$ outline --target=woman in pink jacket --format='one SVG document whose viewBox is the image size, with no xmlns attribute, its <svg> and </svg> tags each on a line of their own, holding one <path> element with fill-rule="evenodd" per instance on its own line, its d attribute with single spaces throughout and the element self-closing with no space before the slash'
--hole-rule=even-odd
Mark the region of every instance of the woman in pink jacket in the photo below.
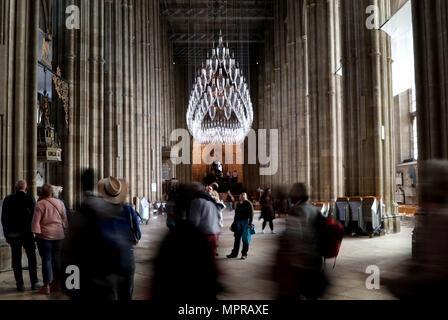
<svg viewBox="0 0 448 320">
<path fill-rule="evenodd" d="M 32 232 L 36 234 L 39 252 L 42 259 L 42 270 L 44 285 L 40 291 L 41 293 L 50 294 L 50 285 L 52 272 L 54 281 L 52 287 L 57 287 L 59 284 L 61 264 L 61 251 L 63 240 L 65 237 L 65 229 L 67 226 L 67 218 L 63 202 L 57 199 L 53 198 L 53 187 L 47 184 L 42 187 L 41 195 L 41 199 L 36 205 L 32 223 Z"/>
</svg>

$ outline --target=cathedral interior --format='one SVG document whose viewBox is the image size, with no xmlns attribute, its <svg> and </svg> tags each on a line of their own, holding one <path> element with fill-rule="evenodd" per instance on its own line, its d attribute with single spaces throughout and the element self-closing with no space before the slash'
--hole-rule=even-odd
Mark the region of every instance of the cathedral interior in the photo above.
<svg viewBox="0 0 448 320">
<path fill-rule="evenodd" d="M 419 254 L 418 222 L 426 218 L 419 187 L 424 178 L 419 168 L 427 161 L 448 159 L 448 26 L 445 21 L 448 11 L 448 2 L 437 0 L 36 0 L 1 0 L 0 5 L 0 213 L 2 200 L 14 191 L 16 180 L 26 180 L 29 194 L 37 199 L 44 184 L 51 184 L 68 211 L 73 213 L 84 198 L 81 180 L 84 169 L 93 168 L 96 181 L 109 177 L 124 178 L 127 184 L 127 202 L 139 210 L 139 203 L 143 198 L 151 204 L 149 223 L 142 225 L 143 239 L 136 248 L 135 298 L 146 299 L 146 283 L 152 272 L 148 266 L 165 231 L 163 207 L 171 185 L 202 181 L 208 173 L 218 174 L 219 192 L 225 202 L 228 189 L 236 196 L 245 191 L 253 203 L 256 218 L 260 209 L 260 193 L 269 187 L 275 196 L 299 181 L 309 185 L 311 202 L 323 213 L 331 214 L 345 225 L 364 224 L 362 235 L 349 234 L 343 241 L 338 264 L 329 273 L 338 278 L 325 299 L 395 299 L 387 289 L 369 291 L 364 287 L 366 266 L 379 265 L 387 276 L 400 275 L 400 262 Z M 229 271 L 224 277 L 232 292 L 221 295 L 221 299 L 274 299 L 272 284 L 261 275 L 250 274 L 252 288 L 240 288 L 241 274 L 273 263 L 269 257 L 276 250 L 275 235 L 255 235 L 253 242 L 253 258 L 243 267 L 221 258 L 231 249 L 233 238 L 228 229 L 234 215 L 226 212 L 218 257 Z M 35 295 L 13 292 L 6 287 L 14 287 L 9 247 L 0 228 L 0 299 L 39 299 Z M 285 217 L 279 217 L 275 221 L 279 234 L 285 226 Z"/>
</svg>

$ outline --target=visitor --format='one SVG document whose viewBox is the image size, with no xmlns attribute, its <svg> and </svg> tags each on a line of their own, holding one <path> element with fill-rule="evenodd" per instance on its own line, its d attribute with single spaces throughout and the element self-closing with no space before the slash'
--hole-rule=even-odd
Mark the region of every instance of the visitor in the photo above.
<svg viewBox="0 0 448 320">
<path fill-rule="evenodd" d="M 212 187 L 211 194 L 215 199 L 218 203 L 220 200 L 220 196 L 218 191 L 219 189 L 219 185 L 215 182 L 211 184 L 211 189 Z"/>
<path fill-rule="evenodd" d="M 219 235 L 221 231 L 220 222 L 220 212 L 223 208 L 223 204 L 216 201 L 216 198 L 212 196 L 208 193 L 202 190 L 201 184 L 193 184 L 192 187 L 195 191 L 190 204 L 189 209 L 187 212 L 187 218 L 190 224 L 197 228 L 199 231 L 207 240 L 214 256 L 216 256 L 219 239 Z"/>
<path fill-rule="evenodd" d="M 234 169 L 232 176 L 231 182 L 234 183 L 238 183 L 238 172 L 235 170 Z"/>
<path fill-rule="evenodd" d="M 141 233 L 136 212 L 131 206 L 124 204 L 127 196 L 127 182 L 123 179 L 118 179 L 114 177 L 109 177 L 98 182 L 98 190 L 105 200 L 119 209 L 120 215 L 107 222 L 102 225 L 102 229 L 105 236 L 110 245 L 116 248 L 119 260 L 115 270 L 113 270 L 115 285 L 115 300 L 121 300 L 128 301 L 133 299 L 135 267 L 134 248 L 141 238 Z"/>
<path fill-rule="evenodd" d="M 393 279 L 381 277 L 381 285 L 386 287 L 395 297 L 401 300 L 420 301 L 434 301 L 446 296 L 446 286 L 448 282 L 448 240 L 447 236 L 448 220 L 448 160 L 430 160 L 422 163 L 419 169 L 421 176 L 418 187 L 421 201 L 420 206 L 422 214 L 418 218 L 418 223 L 414 229 L 412 255 L 400 268 L 402 274 Z"/>
<path fill-rule="evenodd" d="M 288 196 L 288 191 L 285 186 L 280 186 L 282 187 L 279 187 L 278 193 L 275 201 L 274 202 L 275 206 L 274 207 L 275 211 L 278 213 L 279 217 L 286 216 L 292 206 L 290 198 Z"/>
<path fill-rule="evenodd" d="M 235 199 L 230 190 L 228 190 L 227 195 L 227 200 L 226 198 L 228 205 L 229 211 L 232 212 L 233 210 L 233 206 L 232 208 L 233 203 L 235 200 Z"/>
<path fill-rule="evenodd" d="M 108 202 L 100 195 L 94 192 L 95 182 L 95 174 L 93 170 L 87 169 L 82 176 L 81 184 L 84 195 L 84 200 L 71 221 L 70 228 L 64 245 L 63 256 L 63 267 L 74 265 L 78 267 L 81 275 L 79 288 L 75 290 L 66 290 L 66 294 L 73 300 L 117 300 L 117 288 L 116 273 L 120 268 L 121 252 L 123 237 L 116 233 L 113 227 L 114 221 L 122 216 L 122 211 L 120 207 Z M 123 197 L 110 187 L 110 194 Z"/>
<path fill-rule="evenodd" d="M 166 225 L 171 232 L 175 227 L 175 201 L 177 190 L 177 185 L 174 185 L 170 187 L 170 188 L 167 195 L 166 212 L 167 212 Z"/>
<path fill-rule="evenodd" d="M 67 218 L 64 205 L 60 200 L 53 198 L 53 189 L 51 185 L 46 184 L 42 187 L 40 200 L 35 207 L 31 230 L 37 235 L 38 248 L 42 261 L 43 286 L 40 290 L 40 293 L 48 294 L 52 291 L 56 291 L 60 288 L 61 268 L 61 251 L 65 234 L 65 230 L 67 227 Z"/>
<path fill-rule="evenodd" d="M 315 300 L 322 296 L 326 287 L 327 283 L 325 276 L 322 269 L 323 258 L 319 249 L 320 228 L 322 216 L 315 206 L 310 204 L 309 199 L 309 192 L 307 186 L 301 182 L 293 185 L 290 194 L 291 200 L 294 204 L 289 213 L 286 223 L 286 228 L 285 232 L 280 239 L 279 247 L 274 275 L 279 287 L 279 298 L 284 299 L 304 299 Z"/>
<path fill-rule="evenodd" d="M 268 223 L 271 230 L 272 234 L 275 234 L 273 221 L 275 218 L 275 213 L 274 209 L 272 196 L 271 189 L 267 188 L 269 189 L 266 189 L 261 197 L 260 201 L 261 207 L 261 211 L 260 220 L 263 219 L 262 230 L 263 235 L 264 231 Z"/>
<path fill-rule="evenodd" d="M 242 255 L 241 259 L 246 260 L 248 255 L 249 245 L 251 241 L 251 230 L 254 228 L 253 223 L 254 210 L 252 204 L 247 197 L 247 193 L 244 192 L 240 194 L 239 202 L 236 207 L 234 221 L 231 227 L 231 231 L 234 232 L 234 239 L 235 237 L 234 246 L 232 252 L 226 258 L 237 258 L 238 256 L 241 241 L 243 242 Z"/>
<path fill-rule="evenodd" d="M 12 266 L 13 268 L 17 291 L 21 292 L 25 291 L 22 268 L 22 248 L 24 249 L 28 260 L 28 266 L 31 285 L 32 290 L 40 289 L 37 273 L 37 266 L 35 241 L 33 233 L 31 231 L 31 225 L 36 202 L 32 196 L 27 194 L 27 184 L 25 180 L 21 180 L 16 183 L 15 190 L 17 192 L 4 198 L 1 221 L 5 238 L 11 249 Z"/>
<path fill-rule="evenodd" d="M 198 193 L 202 187 L 197 184 L 179 186 L 174 197 L 175 206 L 172 217 L 176 226 L 166 237 L 163 241 L 154 262 L 154 275 L 150 293 L 148 298 L 161 301 L 181 302 L 186 300 L 196 302 L 215 301 L 222 288 L 218 280 L 218 271 L 212 251 L 209 243 L 200 231 L 186 220 L 187 212 L 190 205 L 190 199 Z M 205 203 L 200 203 L 201 206 L 205 206 Z"/>
</svg>

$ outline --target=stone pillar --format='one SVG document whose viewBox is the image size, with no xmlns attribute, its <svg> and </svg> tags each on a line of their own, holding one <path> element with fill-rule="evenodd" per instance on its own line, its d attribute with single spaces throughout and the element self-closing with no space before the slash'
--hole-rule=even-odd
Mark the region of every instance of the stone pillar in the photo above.
<svg viewBox="0 0 448 320">
<path fill-rule="evenodd" d="M 74 63 L 75 59 L 74 44 L 75 31 L 66 28 L 66 19 L 65 12 L 67 7 L 72 4 L 72 0 L 64 0 L 55 3 L 53 9 L 56 13 L 57 17 L 56 23 L 57 29 L 61 31 L 54 35 L 54 47 L 53 45 L 54 55 L 53 60 L 57 61 L 57 65 L 61 66 L 62 76 L 68 81 L 69 89 L 69 115 L 68 120 L 69 126 L 67 131 L 62 138 L 63 143 L 62 146 L 63 151 L 62 158 L 62 176 L 59 182 L 64 188 L 63 192 L 65 204 L 67 208 L 74 208 L 74 166 L 73 147 L 74 135 L 73 110 L 75 93 L 74 78 Z"/>
<path fill-rule="evenodd" d="M 3 198 L 13 191 L 15 181 L 22 179 L 27 180 L 31 194 L 36 195 L 37 145 L 37 124 L 35 118 L 37 107 L 37 71 L 39 6 L 33 1 L 16 1 L 8 0 L 1 3 L 0 10 L 1 17 L 0 28 L 0 48 L 1 76 L 2 96 L 0 103 L 0 133 L 2 137 L 0 145 L 2 154 L 0 160 L 0 197 Z"/>
<path fill-rule="evenodd" d="M 21 178 L 27 180 L 29 192 L 36 197 L 37 144 L 37 123 L 36 119 L 37 101 L 37 84 L 38 51 L 39 41 L 38 34 L 39 12 L 39 2 L 30 0 L 17 1 L 7 0 L 0 3 L 0 70 L 1 74 L 0 79 L 1 90 L 0 107 L 0 185 L 0 198 L 3 199 L 14 190 L 14 183 Z M 10 252 L 8 246 L 0 238 L 0 271 L 10 269 Z"/>
<path fill-rule="evenodd" d="M 27 25 L 26 20 L 27 14 L 26 9 L 27 5 L 27 1 L 18 1 L 16 4 L 14 29 L 15 33 L 14 46 L 15 44 L 14 74 L 14 97 L 13 101 L 14 105 L 14 115 L 13 156 L 13 173 L 14 171 L 13 180 L 14 181 L 25 178 L 24 160 L 25 138 L 25 131 L 23 127 L 25 120 L 26 101 L 25 99 L 26 95 L 22 94 L 25 92 L 26 75 L 25 71 L 26 51 L 26 39 Z"/>
<path fill-rule="evenodd" d="M 366 27 L 366 21 L 369 17 L 366 13 L 367 6 L 376 5 L 379 9 L 379 19 L 378 24 L 382 25 L 390 16 L 390 2 L 386 0 L 343 0 L 341 14 L 342 24 L 342 43 L 344 96 L 345 154 L 344 164 L 346 181 L 346 196 L 381 196 L 385 205 L 383 212 L 385 216 L 385 223 L 389 231 L 398 230 L 398 224 L 389 222 L 397 222 L 394 187 L 395 183 L 394 123 L 391 66 L 391 39 L 384 31 L 374 29 L 370 30 Z"/>
<path fill-rule="evenodd" d="M 448 52 L 448 48 L 446 40 L 448 35 L 448 27 L 446 23 L 446 17 L 448 13 L 448 3 L 443 0 L 416 1 L 412 1 L 414 42 L 416 84 L 417 112 L 418 133 L 419 165 L 428 160 L 435 159 L 448 159 L 448 103 L 447 99 L 448 83 L 446 76 L 448 72 L 448 62 L 446 58 Z M 418 248 L 419 232 L 419 226 L 425 223 L 426 213 L 420 210 L 416 217 L 416 227 L 413 234 L 413 256 L 418 257 L 422 248 Z"/>
<path fill-rule="evenodd" d="M 341 106 L 337 98 L 337 77 L 338 53 L 340 44 L 338 35 L 339 29 L 339 23 L 336 12 L 340 2 L 336 0 L 309 0 L 307 4 L 306 15 L 308 50 L 308 66 L 310 134 L 311 144 L 310 152 L 311 160 L 311 176 L 312 196 L 313 200 L 322 201 L 333 201 L 343 193 L 342 184 L 339 178 L 342 171 L 342 156 L 339 149 L 342 137 L 340 128 L 342 124 L 338 122 L 342 111 Z"/>
<path fill-rule="evenodd" d="M 448 70 L 448 62 L 446 58 L 448 49 L 446 40 L 448 36 L 448 28 L 446 21 L 448 10 L 448 3 L 443 0 L 416 1 L 412 1 L 414 40 L 417 107 L 419 162 L 431 159 L 448 159 L 448 86 L 447 74 Z"/>
<path fill-rule="evenodd" d="M 188 106 L 189 92 L 189 87 L 188 66 L 180 65 L 176 64 L 174 70 L 176 75 L 175 79 L 175 83 L 176 123 L 176 128 L 188 130 L 186 122 L 186 118 L 185 114 Z M 182 164 L 176 166 L 176 171 L 177 179 L 182 183 L 187 183 L 192 182 L 192 164 Z M 193 148 L 192 143 L 193 139 L 190 137 L 190 149 L 185 152 L 189 152 L 192 162 L 192 157 L 191 157 Z"/>
<path fill-rule="evenodd" d="M 37 195 L 36 181 L 37 169 L 37 127 L 36 114 L 38 98 L 37 99 L 38 81 L 38 58 L 39 36 L 39 32 L 38 28 L 39 24 L 39 1 L 30 1 L 28 9 L 29 18 L 28 33 L 28 58 L 27 73 L 28 81 L 26 107 L 26 122 L 21 125 L 26 126 L 26 147 L 25 156 L 27 157 L 26 166 L 26 175 L 25 177 L 28 182 L 28 189 L 31 194 Z"/>
</svg>

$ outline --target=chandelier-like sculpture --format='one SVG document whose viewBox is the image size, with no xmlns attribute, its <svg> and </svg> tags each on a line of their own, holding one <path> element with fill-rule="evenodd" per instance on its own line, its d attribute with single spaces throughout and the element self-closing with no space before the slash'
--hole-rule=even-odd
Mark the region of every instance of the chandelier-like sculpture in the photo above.
<svg viewBox="0 0 448 320">
<path fill-rule="evenodd" d="M 228 46 L 224 46 L 223 41 L 222 33 L 220 32 L 218 47 L 212 49 L 211 57 L 207 54 L 207 59 L 198 72 L 190 97 L 186 117 L 189 130 L 197 143 L 202 144 L 242 144 L 250 131 L 253 121 L 253 108 L 249 90 L 245 79 L 241 73 L 241 70 L 235 60 L 234 55 L 230 56 L 230 50 Z"/>
</svg>

